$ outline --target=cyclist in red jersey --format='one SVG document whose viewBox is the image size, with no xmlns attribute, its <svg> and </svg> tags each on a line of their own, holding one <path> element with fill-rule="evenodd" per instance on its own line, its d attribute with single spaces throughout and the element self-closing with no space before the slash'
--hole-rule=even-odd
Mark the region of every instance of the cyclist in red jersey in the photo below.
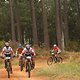
<svg viewBox="0 0 80 80">
<path fill-rule="evenodd" d="M 20 43 L 16 51 L 16 55 L 17 57 L 21 54 L 23 50 L 23 47 Z"/>
<path fill-rule="evenodd" d="M 20 43 L 16 51 L 16 56 L 19 57 L 20 57 L 21 54 L 23 50 L 23 47 Z M 20 67 L 20 62 L 22 59 L 23 58 L 19 58 L 19 65 Z"/>
<path fill-rule="evenodd" d="M 58 56 L 59 53 L 61 53 L 61 51 L 59 47 L 55 44 L 53 46 L 53 50 L 55 55 Z"/>
</svg>

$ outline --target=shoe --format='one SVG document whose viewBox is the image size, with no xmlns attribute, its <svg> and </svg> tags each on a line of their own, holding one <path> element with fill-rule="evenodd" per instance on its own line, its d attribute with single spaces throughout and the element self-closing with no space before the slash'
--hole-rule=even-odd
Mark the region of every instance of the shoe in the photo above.
<svg viewBox="0 0 80 80">
<path fill-rule="evenodd" d="M 28 69 L 26 69 L 26 72 L 28 72 Z"/>
<path fill-rule="evenodd" d="M 11 69 L 11 75 L 13 72 L 11 67 Z"/>
<path fill-rule="evenodd" d="M 12 70 L 11 73 L 12 74 L 13 74 Z"/>
</svg>

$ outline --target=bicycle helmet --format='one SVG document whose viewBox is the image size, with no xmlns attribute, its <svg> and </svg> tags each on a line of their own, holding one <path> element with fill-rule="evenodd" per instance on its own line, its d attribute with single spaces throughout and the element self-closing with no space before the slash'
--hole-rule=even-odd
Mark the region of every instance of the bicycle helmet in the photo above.
<svg viewBox="0 0 80 80">
<path fill-rule="evenodd" d="M 56 47 L 58 45 L 54 44 L 53 47 Z"/>
<path fill-rule="evenodd" d="M 30 49 L 30 45 L 28 43 L 26 46 L 26 49 Z"/>
<path fill-rule="evenodd" d="M 7 41 L 5 44 L 6 47 L 9 47 L 9 43 Z"/>
<path fill-rule="evenodd" d="M 23 46 L 20 44 L 17 46 L 20 48 Z"/>
</svg>

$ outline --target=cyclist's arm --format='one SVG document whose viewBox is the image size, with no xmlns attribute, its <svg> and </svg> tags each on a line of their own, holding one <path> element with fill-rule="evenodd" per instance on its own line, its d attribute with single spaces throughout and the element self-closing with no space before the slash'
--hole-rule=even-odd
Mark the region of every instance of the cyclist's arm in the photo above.
<svg viewBox="0 0 80 80">
<path fill-rule="evenodd" d="M 58 54 L 62 52 L 61 51 L 59 47 L 58 50 L 57 54 L 58 52 Z"/>
<path fill-rule="evenodd" d="M 36 54 L 33 48 L 32 51 L 33 56 L 36 56 Z"/>
<path fill-rule="evenodd" d="M 3 47 L 1 54 L 3 55 L 5 51 Z"/>
<path fill-rule="evenodd" d="M 11 54 L 15 55 L 13 49 L 11 47 Z"/>
<path fill-rule="evenodd" d="M 23 49 L 23 50 L 20 55 L 21 55 L 21 56 L 25 54 L 25 49 Z"/>
<path fill-rule="evenodd" d="M 16 50 L 16 57 L 18 53 L 18 47 Z"/>
</svg>

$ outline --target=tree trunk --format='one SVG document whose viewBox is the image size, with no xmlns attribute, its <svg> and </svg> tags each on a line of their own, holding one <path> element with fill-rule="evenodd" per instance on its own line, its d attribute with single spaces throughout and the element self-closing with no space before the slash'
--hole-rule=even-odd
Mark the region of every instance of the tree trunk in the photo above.
<svg viewBox="0 0 80 80">
<path fill-rule="evenodd" d="M 36 21 L 35 14 L 34 1 L 35 0 L 30 0 L 31 9 L 32 15 L 32 25 L 33 37 L 33 43 L 37 45 L 38 45 L 38 42 L 37 31 Z"/>
<path fill-rule="evenodd" d="M 15 32 L 14 20 L 13 9 L 13 0 L 9 0 L 10 7 L 11 19 L 11 25 L 12 37 L 12 41 L 16 41 Z"/>
<path fill-rule="evenodd" d="M 46 47 L 49 47 L 50 46 L 49 42 L 49 38 L 48 27 L 47 16 L 45 6 L 45 0 L 41 0 L 42 8 L 43 21 L 44 31 L 44 43 Z"/>
<path fill-rule="evenodd" d="M 62 50 L 62 37 L 61 24 L 61 18 L 60 5 L 60 0 L 55 0 L 55 4 L 56 12 L 56 29 L 57 39 L 58 45 Z"/>
<path fill-rule="evenodd" d="M 18 42 L 21 43 L 21 37 L 20 24 L 20 19 L 18 6 L 18 0 L 15 0 L 15 17 L 17 29 L 18 37 Z"/>
<path fill-rule="evenodd" d="M 78 26 L 80 26 L 80 0 L 76 0 L 77 11 L 78 15 Z"/>
<path fill-rule="evenodd" d="M 77 13 L 76 26 L 76 32 L 78 32 L 78 39 L 80 39 L 80 0 L 76 0 L 76 7 Z"/>
<path fill-rule="evenodd" d="M 69 46 L 68 45 L 69 38 L 68 31 L 68 1 L 66 0 L 64 0 L 64 30 L 65 42 L 65 47 Z"/>
</svg>

